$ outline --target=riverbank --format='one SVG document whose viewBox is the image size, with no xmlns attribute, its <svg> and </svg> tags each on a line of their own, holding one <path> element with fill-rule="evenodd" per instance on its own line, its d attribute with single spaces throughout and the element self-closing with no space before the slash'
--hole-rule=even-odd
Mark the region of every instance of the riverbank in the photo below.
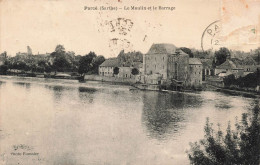
<svg viewBox="0 0 260 165">
<path fill-rule="evenodd" d="M 160 89 L 160 86 L 158 85 L 144 84 L 136 83 L 125 81 L 107 81 L 104 79 L 97 80 L 95 79 L 88 79 L 83 81 L 78 81 L 81 83 L 96 82 L 100 82 L 105 84 L 116 85 L 120 86 L 121 85 L 125 86 L 129 86 L 129 90 L 141 90 L 154 91 L 169 92 L 173 92 L 190 93 L 199 92 L 195 90 L 185 90 L 181 91 L 171 90 Z M 221 92 L 230 95 L 236 96 L 240 96 L 252 98 L 259 98 L 260 96 L 260 94 L 258 93 L 249 92 L 234 90 L 222 88 L 207 84 L 205 88 L 202 90 L 207 91 L 212 91 Z M 63 78 L 43 77 L 25 77 L 21 76 L 5 75 L 0 75 L 0 77 L 12 77 L 31 78 L 36 78 L 53 79 L 53 80 L 57 79 L 74 80 L 79 80 L 77 79 Z M 97 77 L 95 74 L 93 77 Z M 87 75 L 90 76 L 92 75 Z"/>
<path fill-rule="evenodd" d="M 224 93 L 227 94 L 237 96 L 241 96 L 253 98 L 260 98 L 260 93 L 254 92 L 244 91 L 238 90 L 234 90 L 230 89 L 222 88 L 212 85 L 207 84 L 207 89 L 210 90 L 211 90 Z"/>
</svg>

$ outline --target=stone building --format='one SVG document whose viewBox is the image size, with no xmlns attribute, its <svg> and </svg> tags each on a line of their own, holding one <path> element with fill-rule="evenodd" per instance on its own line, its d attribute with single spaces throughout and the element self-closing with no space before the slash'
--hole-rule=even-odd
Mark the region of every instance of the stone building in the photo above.
<svg viewBox="0 0 260 165">
<path fill-rule="evenodd" d="M 200 87 L 202 84 L 202 73 L 203 67 L 201 62 L 200 59 L 196 58 L 189 58 L 189 73 L 188 84 L 186 85 L 193 87 Z"/>
<path fill-rule="evenodd" d="M 146 74 L 146 80 L 144 80 L 144 83 L 153 84 L 169 83 L 173 80 L 181 82 L 184 86 L 187 82 L 188 68 L 188 60 L 189 56 L 185 53 L 172 44 L 153 44 L 147 54 L 144 55 L 143 64 L 143 71 L 145 76 Z"/>
<path fill-rule="evenodd" d="M 99 75 L 102 76 L 110 76 L 110 77 L 114 76 L 114 69 L 117 67 L 119 67 L 119 64 L 118 59 L 108 59 L 104 61 L 99 67 Z"/>
<path fill-rule="evenodd" d="M 103 62 L 99 67 L 99 75 L 102 76 L 113 77 L 129 79 L 135 79 L 136 76 L 137 75 L 139 75 L 143 72 L 142 67 L 142 63 L 140 62 L 134 62 L 130 64 L 121 64 L 117 58 L 112 58 L 114 59 L 108 59 Z M 138 73 L 137 72 L 135 76 L 134 74 L 133 76 L 132 70 L 135 69 L 136 69 Z M 116 74 L 114 74 L 114 69 L 117 68 L 118 68 L 118 73 Z"/>
<path fill-rule="evenodd" d="M 243 76 L 244 69 L 243 68 L 241 65 L 237 65 L 232 61 L 228 59 L 225 62 L 220 65 L 216 67 L 215 72 L 215 74 L 221 77 L 223 77 L 233 74 L 234 74 L 236 78 L 237 77 Z"/>
</svg>

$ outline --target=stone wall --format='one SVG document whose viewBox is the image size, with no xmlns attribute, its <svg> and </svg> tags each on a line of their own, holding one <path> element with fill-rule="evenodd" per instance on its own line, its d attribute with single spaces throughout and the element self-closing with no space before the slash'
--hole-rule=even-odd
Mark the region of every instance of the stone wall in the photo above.
<svg viewBox="0 0 260 165">
<path fill-rule="evenodd" d="M 189 86 L 191 86 L 198 87 L 202 85 L 202 65 L 189 65 L 189 80 L 187 84 Z"/>
<path fill-rule="evenodd" d="M 102 76 L 113 76 L 114 67 L 108 67 L 100 66 L 99 69 L 99 75 Z"/>
<path fill-rule="evenodd" d="M 145 57 L 144 61 L 144 68 L 145 74 L 150 75 L 159 73 L 160 74 L 163 76 L 163 79 L 167 79 L 167 69 L 168 55 L 166 54 L 147 54 L 143 57 Z"/>
<path fill-rule="evenodd" d="M 115 76 L 113 77 L 104 76 L 96 75 L 85 75 L 84 80 L 91 81 L 101 81 L 112 82 L 125 83 L 127 84 L 136 83 L 136 77 L 128 78 L 124 78 Z"/>
</svg>

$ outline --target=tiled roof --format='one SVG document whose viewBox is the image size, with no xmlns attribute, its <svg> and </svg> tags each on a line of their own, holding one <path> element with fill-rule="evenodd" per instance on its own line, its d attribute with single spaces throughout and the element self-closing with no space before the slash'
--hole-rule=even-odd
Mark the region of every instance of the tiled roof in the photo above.
<svg viewBox="0 0 260 165">
<path fill-rule="evenodd" d="M 237 67 L 234 62 L 233 62 L 230 60 L 226 60 L 225 62 L 215 68 L 220 69 L 236 69 Z"/>
<path fill-rule="evenodd" d="M 200 59 L 202 64 L 204 68 L 212 68 L 212 66 L 213 60 L 211 59 Z"/>
<path fill-rule="evenodd" d="M 243 61 L 243 64 L 246 65 L 256 65 L 256 61 L 250 56 L 246 57 Z"/>
<path fill-rule="evenodd" d="M 100 66 L 107 67 L 118 67 L 119 66 L 119 62 L 118 59 L 108 59 L 104 61 Z"/>
<path fill-rule="evenodd" d="M 153 44 L 149 50 L 147 54 L 174 54 L 176 51 L 177 47 L 175 45 L 171 44 Z"/>
<path fill-rule="evenodd" d="M 189 58 L 189 64 L 194 65 L 202 65 L 201 61 L 199 60 L 201 59 L 195 58 Z"/>
</svg>

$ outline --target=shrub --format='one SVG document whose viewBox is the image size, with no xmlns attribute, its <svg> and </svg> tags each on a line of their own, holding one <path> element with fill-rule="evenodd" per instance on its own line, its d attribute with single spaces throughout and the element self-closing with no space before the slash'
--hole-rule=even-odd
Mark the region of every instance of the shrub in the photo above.
<svg viewBox="0 0 260 165">
<path fill-rule="evenodd" d="M 226 131 L 225 137 L 220 129 L 218 131 L 214 131 L 212 127 L 213 123 L 209 123 L 208 117 L 204 130 L 205 134 L 204 139 L 200 140 L 199 142 L 191 143 L 191 147 L 188 153 L 189 158 L 191 164 L 198 165 L 231 165 L 235 164 L 244 165 L 260 165 L 260 132 L 259 107 L 260 106 L 256 105 L 253 110 L 253 114 L 251 116 L 247 114 L 243 114 L 241 122 L 236 122 L 235 126 L 236 128 L 235 130 L 231 130 L 230 122 Z"/>
</svg>

